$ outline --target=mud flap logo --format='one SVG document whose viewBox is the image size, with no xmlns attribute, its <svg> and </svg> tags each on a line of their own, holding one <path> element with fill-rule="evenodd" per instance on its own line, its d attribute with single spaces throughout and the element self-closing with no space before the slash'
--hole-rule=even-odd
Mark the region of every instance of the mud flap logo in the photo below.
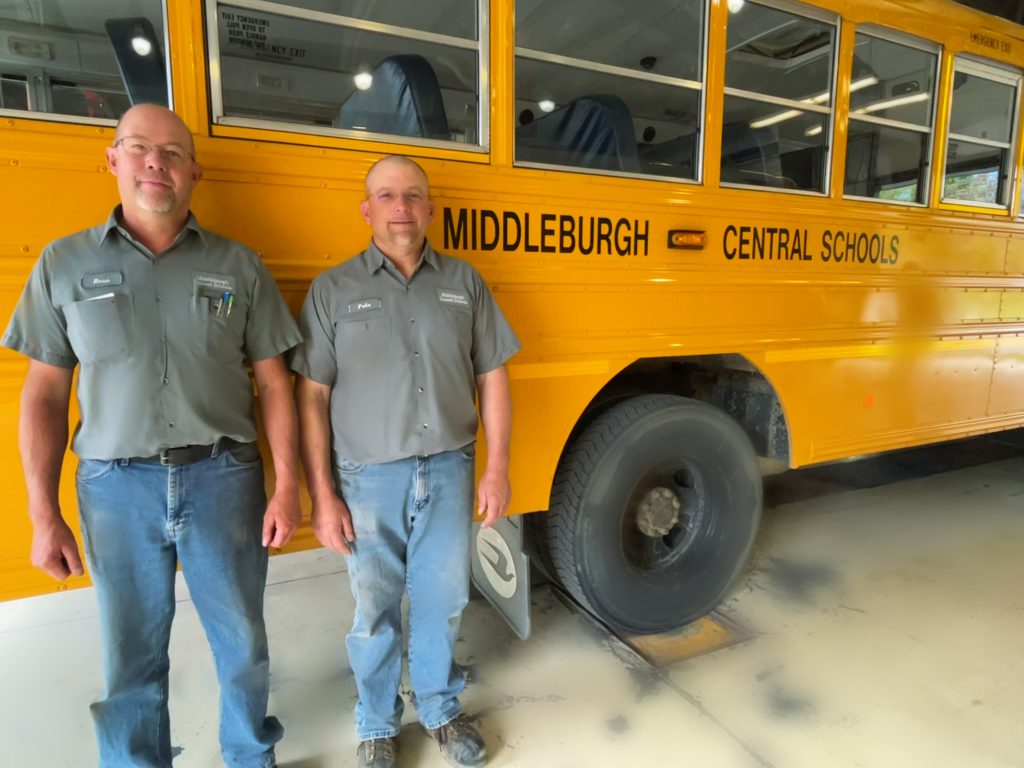
<svg viewBox="0 0 1024 768">
<path fill-rule="evenodd" d="M 511 598 L 516 592 L 518 579 L 511 550 L 507 543 L 498 531 L 493 528 L 480 528 L 476 538 L 476 552 L 482 571 L 490 585 L 496 594 L 505 599 Z"/>
</svg>

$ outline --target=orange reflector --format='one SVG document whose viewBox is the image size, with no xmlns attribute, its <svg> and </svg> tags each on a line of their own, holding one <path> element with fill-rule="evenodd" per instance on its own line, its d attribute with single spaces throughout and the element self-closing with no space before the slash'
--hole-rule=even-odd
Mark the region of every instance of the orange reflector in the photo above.
<svg viewBox="0 0 1024 768">
<path fill-rule="evenodd" d="M 668 247 L 676 249 L 703 249 L 705 245 L 705 232 L 696 230 L 669 230 Z"/>
</svg>

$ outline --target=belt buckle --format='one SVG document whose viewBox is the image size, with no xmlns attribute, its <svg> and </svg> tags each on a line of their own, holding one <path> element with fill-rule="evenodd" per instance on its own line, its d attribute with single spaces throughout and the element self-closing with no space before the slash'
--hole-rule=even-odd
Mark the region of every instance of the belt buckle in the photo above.
<svg viewBox="0 0 1024 768">
<path fill-rule="evenodd" d="M 159 455 L 160 466 L 171 466 L 172 464 L 171 460 L 170 453 L 172 449 L 162 449 Z"/>
</svg>

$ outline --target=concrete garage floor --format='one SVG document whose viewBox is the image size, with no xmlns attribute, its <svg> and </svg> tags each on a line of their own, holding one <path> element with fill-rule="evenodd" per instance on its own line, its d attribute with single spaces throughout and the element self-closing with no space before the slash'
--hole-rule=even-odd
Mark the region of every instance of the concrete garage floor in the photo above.
<svg viewBox="0 0 1024 768">
<path fill-rule="evenodd" d="M 776 476 L 766 481 L 766 512 L 751 568 L 718 613 L 738 642 L 703 655 L 653 665 L 543 586 L 533 596 L 533 638 L 517 641 L 485 603 L 475 600 L 466 611 L 459 653 L 473 680 L 463 702 L 477 716 L 493 757 L 490 765 L 541 768 L 664 766 L 815 768 L 849 767 L 1008 768 L 1024 764 L 1024 433 L 1019 432 Z M 355 766 L 352 708 L 356 692 L 345 658 L 343 638 L 351 619 L 352 605 L 341 559 L 320 550 L 272 559 L 267 605 L 274 674 L 272 708 L 288 729 L 278 755 L 287 768 Z M 98 634 L 92 590 L 0 603 L 0 713 L 4 765 L 46 768 L 93 766 L 97 762 L 87 704 L 99 693 Z M 179 581 L 180 601 L 172 641 L 172 718 L 177 768 L 218 767 L 213 665 L 187 591 Z M 399 767 L 439 768 L 444 764 L 431 743 L 411 724 L 402 733 Z"/>
</svg>

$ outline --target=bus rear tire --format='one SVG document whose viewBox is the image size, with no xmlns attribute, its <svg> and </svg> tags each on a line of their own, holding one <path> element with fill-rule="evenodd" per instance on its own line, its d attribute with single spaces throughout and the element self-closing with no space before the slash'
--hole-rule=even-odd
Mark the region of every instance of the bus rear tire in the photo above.
<svg viewBox="0 0 1024 768">
<path fill-rule="evenodd" d="M 676 628 L 703 616 L 723 598 L 742 570 L 750 554 L 762 510 L 762 482 L 757 459 L 749 439 L 737 423 L 717 409 L 697 401 L 671 395 L 643 395 L 616 404 L 589 425 L 567 451 L 555 476 L 549 513 L 537 516 L 546 556 L 558 579 L 571 596 L 611 628 L 627 633 L 648 634 Z"/>
</svg>

